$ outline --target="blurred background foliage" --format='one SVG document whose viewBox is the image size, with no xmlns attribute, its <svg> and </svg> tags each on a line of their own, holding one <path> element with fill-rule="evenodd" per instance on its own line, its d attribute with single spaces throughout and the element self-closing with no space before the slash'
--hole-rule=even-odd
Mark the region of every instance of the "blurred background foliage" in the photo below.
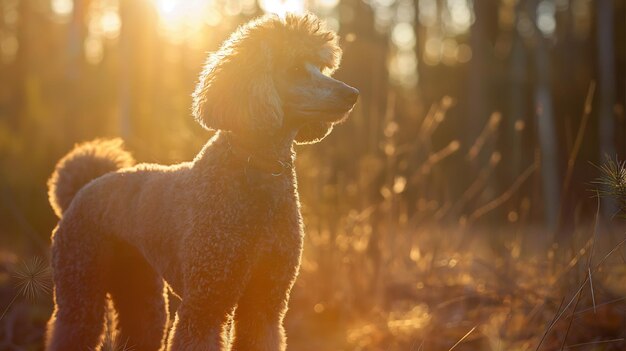
<svg viewBox="0 0 626 351">
<path fill-rule="evenodd" d="M 590 189 L 604 158 L 626 159 L 625 81 L 626 77 L 626 5 L 624 0 L 43 0 L 0 0 L 0 309 L 7 312 L 0 325 L 0 349 L 40 349 L 42 326 L 50 312 L 50 296 L 31 302 L 16 297 L 11 272 L 22 257 L 46 256 L 50 232 L 57 221 L 47 203 L 45 183 L 56 161 L 76 143 L 98 137 L 121 136 L 139 161 L 169 164 L 191 159 L 210 136 L 190 117 L 190 96 L 204 60 L 238 25 L 260 14 L 313 11 L 340 33 L 345 58 L 336 76 L 361 90 L 361 98 L 351 118 L 321 144 L 299 147 L 297 165 L 307 231 L 305 255 L 287 323 L 292 350 L 461 350 L 495 350 L 551 349 L 590 342 L 578 349 L 624 349 L 626 262 L 620 241 L 625 231 L 611 220 L 619 206 L 607 199 L 598 205 Z M 599 274 L 595 288 L 582 290 L 592 274 Z"/>
</svg>

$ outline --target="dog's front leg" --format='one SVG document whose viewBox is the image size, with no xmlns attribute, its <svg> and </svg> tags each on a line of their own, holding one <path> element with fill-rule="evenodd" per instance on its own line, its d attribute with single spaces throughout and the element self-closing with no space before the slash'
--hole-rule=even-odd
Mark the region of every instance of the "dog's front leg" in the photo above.
<svg viewBox="0 0 626 351">
<path fill-rule="evenodd" d="M 228 311 L 223 309 L 216 309 L 212 311 L 202 311 L 188 303 L 183 302 L 178 310 L 170 338 L 170 351 L 222 351 L 227 350 L 227 346 L 229 342 L 226 328 L 228 321 Z"/>
<path fill-rule="evenodd" d="M 250 291 L 251 294 L 259 294 L 258 299 L 247 297 L 244 304 L 242 300 L 235 313 L 235 337 L 233 344 L 232 351 L 245 351 L 249 350 L 266 351 L 284 351 L 286 348 L 286 338 L 283 326 L 283 318 L 287 308 L 288 294 L 285 290 L 273 296 L 266 291 L 255 291 L 257 292 Z M 254 300 L 259 302 L 252 302 Z"/>
<path fill-rule="evenodd" d="M 184 292 L 169 339 L 169 351 L 225 351 L 229 349 L 229 323 L 234 309 L 249 279 L 254 255 L 250 255 L 252 242 L 247 240 L 243 237 L 229 236 L 233 241 L 218 239 L 218 235 L 213 235 L 212 240 L 223 244 L 218 250 L 210 250 L 214 245 L 203 243 L 190 243 L 185 254 L 189 259 L 184 266 Z M 236 247 L 230 247 L 234 241 Z"/>
<path fill-rule="evenodd" d="M 296 246 L 293 251 L 286 253 L 274 252 L 264 259 L 253 272 L 249 283 L 239 301 L 235 314 L 235 336 L 232 351 L 284 351 L 286 347 L 286 339 L 283 324 L 283 318 L 287 309 L 290 291 L 296 276 L 299 265 L 300 251 Z"/>
</svg>

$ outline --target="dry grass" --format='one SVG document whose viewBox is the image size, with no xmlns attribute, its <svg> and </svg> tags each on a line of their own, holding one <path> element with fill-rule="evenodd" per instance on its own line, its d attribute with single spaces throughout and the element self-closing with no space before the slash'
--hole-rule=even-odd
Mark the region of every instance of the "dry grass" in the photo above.
<svg viewBox="0 0 626 351">
<path fill-rule="evenodd" d="M 371 286 L 374 269 L 362 256 L 366 253 L 346 252 L 324 265 L 309 253 L 324 254 L 308 247 L 301 277 L 295 290 L 289 322 L 291 334 L 298 335 L 290 340 L 295 350 L 553 350 L 576 348 L 587 350 L 622 350 L 625 346 L 625 275 L 616 278 L 615 271 L 626 271 L 626 262 L 621 260 L 622 241 L 611 249 L 610 240 L 585 247 L 584 234 L 592 235 L 593 227 L 580 229 L 578 241 L 583 243 L 580 250 L 572 254 L 546 243 L 537 243 L 549 233 L 527 231 L 523 243 L 500 238 L 501 233 L 491 231 L 485 241 L 485 233 L 462 229 L 433 227 L 420 233 L 419 238 L 402 250 L 386 253 L 379 291 Z M 481 234 L 483 239 L 466 239 Z M 325 281 L 323 288 L 315 282 Z"/>
</svg>

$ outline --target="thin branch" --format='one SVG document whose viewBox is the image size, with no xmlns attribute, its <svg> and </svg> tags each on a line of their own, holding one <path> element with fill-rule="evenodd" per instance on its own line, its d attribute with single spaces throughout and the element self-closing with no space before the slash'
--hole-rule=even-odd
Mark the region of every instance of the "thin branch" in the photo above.
<svg viewBox="0 0 626 351">
<path fill-rule="evenodd" d="M 597 304 L 596 307 L 600 307 L 608 305 L 626 300 L 626 297 L 622 297 L 620 298 L 614 299 L 603 303 Z M 587 308 L 579 311 L 571 315 L 578 315 L 583 314 L 589 311 L 592 311 L 592 309 L 595 313 L 595 308 L 593 307 L 589 308 Z"/>
<path fill-rule="evenodd" d="M 592 274 L 590 268 L 588 268 L 588 274 L 590 285 L 591 294 L 594 313 L 594 315 L 597 311 L 596 310 L 596 306 L 594 290 L 593 285 Z"/>
<path fill-rule="evenodd" d="M 452 350 L 466 339 L 478 326 L 479 325 L 476 325 L 469 331 L 460 339 L 447 351 L 451 351 Z"/>
<path fill-rule="evenodd" d="M 619 338 L 617 339 L 603 340 L 601 341 L 591 342 L 575 344 L 567 346 L 567 349 L 570 349 L 583 346 L 593 345 L 611 343 L 618 342 L 626 340 L 623 338 Z"/>
<path fill-rule="evenodd" d="M 592 102 L 595 90 L 595 81 L 591 81 L 589 86 L 584 105 L 583 114 L 577 133 L 576 138 L 568 159 L 567 167 L 561 193 L 562 195 L 561 200 L 561 204 L 563 204 L 570 184 L 574 166 L 582 143 L 589 118 L 591 114 Z"/>
<path fill-rule="evenodd" d="M 544 332 L 540 341 L 535 350 L 536 351 L 538 351 L 548 334 L 553 324 L 557 319 L 561 310 L 562 305 L 565 300 L 565 298 L 563 297 L 557 309 L 557 311 L 554 316 L 549 325 L 549 326 Z"/>
<path fill-rule="evenodd" d="M 574 319 L 573 314 L 571 318 L 569 321 L 567 329 L 563 339 L 562 345 L 560 350 L 563 351 L 565 347 L 566 341 L 572 325 Z M 573 313 L 575 313 L 576 310 L 579 303 L 581 294 L 578 294 L 577 297 L 576 302 L 573 309 Z"/>
<path fill-rule="evenodd" d="M 17 295 L 15 295 L 9 303 L 3 312 L 1 316 L 0 314 L 0 321 L 1 321 L 7 312 L 13 304 L 15 301 L 17 297 Z"/>
<path fill-rule="evenodd" d="M 509 189 L 508 189 L 498 197 L 481 207 L 474 211 L 469 217 L 469 221 L 474 221 L 495 209 L 504 203 L 511 198 L 511 197 L 532 174 L 533 174 L 537 167 L 536 163 L 534 163 L 526 169 L 514 182 Z"/>
<path fill-rule="evenodd" d="M 596 214 L 595 218 L 594 229 L 593 235 L 591 239 L 592 243 L 591 250 L 590 248 L 587 264 L 588 276 L 589 278 L 592 301 L 594 309 L 594 313 L 596 312 L 595 295 L 593 285 L 591 267 L 592 261 L 595 245 L 598 229 L 598 225 L 600 213 L 600 199 L 598 194 Z"/>
</svg>

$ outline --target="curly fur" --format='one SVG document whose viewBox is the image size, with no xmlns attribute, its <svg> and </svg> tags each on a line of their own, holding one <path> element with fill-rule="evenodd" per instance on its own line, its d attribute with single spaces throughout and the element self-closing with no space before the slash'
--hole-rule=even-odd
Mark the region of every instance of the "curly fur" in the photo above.
<svg viewBox="0 0 626 351">
<path fill-rule="evenodd" d="M 114 139 L 108 140 L 98 139 L 93 141 L 81 144 L 61 159 L 57 164 L 56 168 L 48 182 L 48 194 L 50 203 L 57 216 L 61 217 L 62 213 L 68 208 L 72 199 L 79 190 L 90 181 L 110 172 L 113 172 L 125 167 L 129 167 L 135 164 L 133 157 L 126 151 L 121 148 L 123 141 L 120 139 Z"/>
<path fill-rule="evenodd" d="M 327 30 L 317 18 L 311 15 L 297 16 L 288 15 L 283 21 L 276 16 L 261 17 L 242 26 L 223 44 L 219 50 L 208 58 L 193 96 L 192 112 L 197 121 L 207 129 L 224 130 L 236 130 L 249 136 L 274 130 L 283 124 L 283 116 L 280 99 L 272 81 L 272 69 L 276 66 L 285 65 L 296 57 L 303 57 L 323 67 L 326 74 L 330 75 L 338 68 L 342 55 L 337 36 L 333 31 Z M 309 127 L 309 133 L 296 135 L 296 142 L 305 144 L 319 141 L 331 132 L 332 125 L 327 123 L 318 123 Z M 250 97 L 247 101 L 240 101 L 243 96 Z"/>
<path fill-rule="evenodd" d="M 233 155 L 233 145 L 270 160 L 286 160 L 280 164 L 292 164 L 294 158 L 293 145 L 295 141 L 308 142 L 318 141 L 330 132 L 332 122 L 314 121 L 290 128 L 272 80 L 272 67 L 283 64 L 291 55 L 305 56 L 331 72 L 339 65 L 340 52 L 335 34 L 324 29 L 314 16 L 279 17 L 267 16 L 241 27 L 208 61 L 194 95 L 194 116 L 205 127 L 219 130 L 193 161 L 170 166 L 142 164 L 131 167 L 133 160 L 118 140 L 100 140 L 79 145 L 59 162 L 48 184 L 51 205 L 61 218 L 52 235 L 52 263 L 55 287 L 55 310 L 48 324 L 47 351 L 96 350 L 101 343 L 107 294 L 112 301 L 118 316 L 119 338 L 134 350 L 235 350 L 279 351 L 287 347 L 282 323 L 287 307 L 290 291 L 298 272 L 304 234 L 294 169 L 273 175 Z M 166 337 L 168 320 L 166 290 L 168 286 L 182 301 L 170 332 Z"/>
</svg>

